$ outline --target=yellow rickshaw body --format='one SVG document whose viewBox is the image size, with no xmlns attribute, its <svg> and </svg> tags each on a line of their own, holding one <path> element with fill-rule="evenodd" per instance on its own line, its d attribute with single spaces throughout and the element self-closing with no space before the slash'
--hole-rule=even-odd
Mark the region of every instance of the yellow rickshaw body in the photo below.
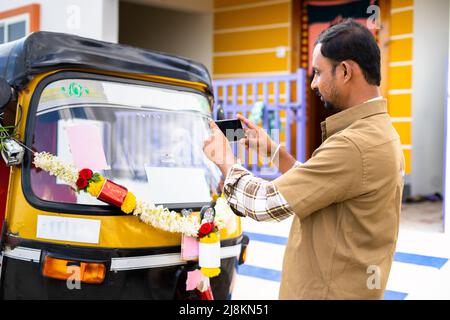
<svg viewBox="0 0 450 320">
<path fill-rule="evenodd" d="M 32 153 L 27 151 L 22 165 L 10 167 L 9 181 L 0 181 L 2 188 L 7 188 L 6 203 L 0 203 L 4 208 L 4 222 L 0 211 L 1 240 L 0 245 L 0 298 L 12 299 L 195 299 L 202 296 L 186 290 L 187 273 L 199 268 L 197 260 L 184 261 L 180 256 L 182 235 L 155 228 L 141 221 L 137 216 L 127 215 L 104 206 L 75 205 L 71 210 L 64 210 L 65 203 L 40 201 L 39 205 L 31 200 L 30 176 Z M 209 75 L 203 66 L 182 58 L 74 36 L 47 32 L 39 32 L 15 43 L 9 44 L 3 52 L 9 52 L 9 59 L 1 60 L 2 50 L 0 50 L 0 72 L 3 67 L 6 79 L 17 94 L 16 99 L 7 106 L 15 111 L 16 137 L 29 148 L 33 146 L 34 129 L 28 126 L 36 116 L 38 103 L 44 87 L 56 78 L 71 79 L 70 74 L 119 83 L 138 83 L 143 86 L 167 85 L 181 92 L 188 91 L 208 97 L 209 113 L 208 117 L 212 117 L 213 94 Z M 224 299 L 231 297 L 237 266 L 241 262 L 248 239 L 242 234 L 240 218 L 233 215 L 232 222 L 220 231 L 221 251 L 221 275 L 210 280 L 215 298 Z M 73 220 L 93 220 L 100 225 L 97 242 L 72 241 L 38 236 L 38 217 Z M 49 275 L 44 267 L 49 260 L 67 263 L 68 268 L 72 265 L 85 265 L 100 266 L 105 273 L 101 281 L 95 284 L 84 282 L 79 290 L 73 290 L 66 281 Z M 43 43 L 60 52 L 53 54 L 52 49 L 46 49 Z M 192 214 L 200 216 L 199 207 Z M 12 59 L 20 62 L 11 64 Z M 127 57 L 128 51 L 133 58 Z"/>
</svg>

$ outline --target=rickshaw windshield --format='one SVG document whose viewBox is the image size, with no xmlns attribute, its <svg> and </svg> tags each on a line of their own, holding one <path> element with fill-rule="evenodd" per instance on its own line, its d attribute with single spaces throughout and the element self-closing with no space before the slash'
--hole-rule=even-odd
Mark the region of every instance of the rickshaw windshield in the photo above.
<svg viewBox="0 0 450 320">
<path fill-rule="evenodd" d="M 99 80 L 75 79 L 66 79 L 53 82 L 46 86 L 41 95 L 37 111 L 33 137 L 33 148 L 38 151 L 46 151 L 57 155 L 67 161 L 75 164 L 78 169 L 89 168 L 126 187 L 140 199 L 158 204 L 172 204 L 172 208 L 188 208 L 211 201 L 211 192 L 216 190 L 220 180 L 220 172 L 214 164 L 207 159 L 202 150 L 203 142 L 209 133 L 207 120 L 210 116 L 209 105 L 206 97 L 196 93 L 159 87 L 155 87 Z M 77 193 L 54 177 L 32 167 L 30 175 L 32 192 L 40 199 L 52 202 L 91 205 L 107 205 L 83 192 Z"/>
</svg>

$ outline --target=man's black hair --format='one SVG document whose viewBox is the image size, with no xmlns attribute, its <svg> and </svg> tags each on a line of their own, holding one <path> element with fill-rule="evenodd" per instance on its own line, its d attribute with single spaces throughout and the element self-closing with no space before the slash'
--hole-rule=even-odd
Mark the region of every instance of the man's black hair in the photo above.
<svg viewBox="0 0 450 320">
<path fill-rule="evenodd" d="M 367 82 L 372 85 L 380 86 L 381 79 L 380 68 L 380 50 L 372 33 L 364 26 L 350 19 L 348 19 L 323 31 L 319 36 L 315 44 L 322 44 L 321 51 L 323 56 L 333 61 L 333 72 L 338 63 L 347 60 L 352 60 L 360 66 Z"/>
</svg>

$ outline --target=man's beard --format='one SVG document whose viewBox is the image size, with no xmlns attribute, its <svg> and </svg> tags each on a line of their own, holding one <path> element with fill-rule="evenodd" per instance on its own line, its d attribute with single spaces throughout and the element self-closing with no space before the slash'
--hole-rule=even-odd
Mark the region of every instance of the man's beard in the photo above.
<svg viewBox="0 0 450 320">
<path fill-rule="evenodd" d="M 323 100 L 324 104 L 325 109 L 326 109 L 333 112 L 334 113 L 338 113 L 336 112 L 342 111 L 340 109 L 330 102 L 325 100 L 324 101 Z"/>
<path fill-rule="evenodd" d="M 339 108 L 331 102 L 327 100 L 326 101 L 320 93 L 318 89 L 317 90 L 316 88 L 315 93 L 321 100 L 324 104 L 325 109 L 326 109 L 334 113 L 341 111 L 340 108 Z"/>
</svg>

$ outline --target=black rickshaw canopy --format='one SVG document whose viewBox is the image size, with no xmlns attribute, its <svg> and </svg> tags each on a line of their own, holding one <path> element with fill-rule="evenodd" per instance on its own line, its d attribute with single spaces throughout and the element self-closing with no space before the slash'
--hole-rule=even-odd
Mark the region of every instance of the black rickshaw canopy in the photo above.
<svg viewBox="0 0 450 320">
<path fill-rule="evenodd" d="M 211 96 L 213 91 L 210 76 L 205 66 L 197 62 L 181 57 L 120 44 L 111 43 L 82 37 L 70 34 L 40 31 L 13 42 L 0 45 L 0 75 L 14 88 L 19 89 L 26 85 L 33 75 L 53 70 L 70 67 L 80 69 L 92 69 L 104 71 L 154 75 L 201 83 L 207 86 L 206 90 Z"/>
</svg>

